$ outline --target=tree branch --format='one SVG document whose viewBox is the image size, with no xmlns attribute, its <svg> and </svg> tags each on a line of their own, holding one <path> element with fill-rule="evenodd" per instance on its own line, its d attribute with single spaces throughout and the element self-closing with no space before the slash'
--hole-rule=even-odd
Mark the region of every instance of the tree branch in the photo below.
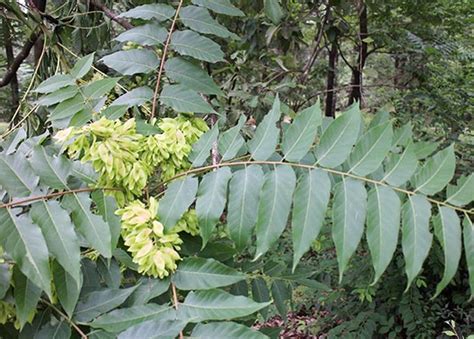
<svg viewBox="0 0 474 339">
<path fill-rule="evenodd" d="M 126 29 L 130 29 L 134 27 L 130 22 L 125 19 L 119 17 L 115 12 L 110 9 L 104 4 L 99 0 L 82 0 L 83 3 L 92 5 L 93 6 L 101 11 L 108 17 L 112 20 L 116 22 Z"/>
<path fill-rule="evenodd" d="M 20 51 L 11 64 L 8 68 L 3 77 L 0 81 L 0 87 L 3 87 L 9 84 L 15 76 L 17 71 L 22 63 L 28 56 L 35 43 L 42 34 L 42 31 L 34 31 L 29 37 Z"/>
</svg>

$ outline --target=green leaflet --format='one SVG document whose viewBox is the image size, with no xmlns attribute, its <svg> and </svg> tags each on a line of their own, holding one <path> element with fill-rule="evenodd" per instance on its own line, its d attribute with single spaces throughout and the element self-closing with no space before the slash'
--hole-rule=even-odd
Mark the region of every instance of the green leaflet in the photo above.
<svg viewBox="0 0 474 339">
<path fill-rule="evenodd" d="M 195 31 L 206 34 L 212 34 L 222 38 L 232 37 L 235 38 L 236 36 L 233 32 L 228 31 L 226 27 L 220 24 L 212 18 L 208 10 L 204 8 L 190 5 L 182 8 L 179 14 L 180 18 L 184 25 L 190 28 Z"/>
<path fill-rule="evenodd" d="M 175 13 L 174 8 L 168 5 L 164 4 L 148 4 L 146 5 L 138 6 L 120 14 L 119 17 L 131 18 L 148 20 L 155 19 L 158 21 L 165 21 L 172 18 Z"/>
<path fill-rule="evenodd" d="M 53 262 L 52 269 L 53 267 L 53 276 L 57 295 L 60 303 L 63 308 L 68 316 L 71 317 L 73 313 L 77 303 L 81 289 L 82 285 L 82 273 L 79 280 L 73 279 L 65 269 L 60 265 L 56 262 Z"/>
<path fill-rule="evenodd" d="M 374 285 L 379 279 L 389 264 L 397 247 L 398 239 L 398 235 L 400 227 L 400 213 L 401 205 L 399 197 L 391 188 L 383 186 L 375 185 L 368 195 L 367 214 L 367 240 L 371 255 L 375 274 L 374 279 L 371 285 Z"/>
<path fill-rule="evenodd" d="M 432 195 L 438 192 L 444 188 L 452 178 L 454 174 L 456 162 L 454 152 L 454 146 L 452 145 L 435 154 L 434 156 L 427 160 L 424 166 L 414 175 L 413 184 L 416 188 L 416 192 L 421 192 L 428 195 Z"/>
<path fill-rule="evenodd" d="M 390 121 L 390 114 L 388 111 L 384 110 L 381 110 L 377 112 L 370 122 L 368 127 L 367 129 L 369 130 L 381 124 L 383 124 Z"/>
<path fill-rule="evenodd" d="M 139 87 L 132 90 L 124 94 L 112 102 L 109 107 L 126 105 L 127 107 L 138 106 L 142 105 L 145 103 L 150 101 L 153 97 L 153 90 L 146 86 L 142 86 L 144 87 Z"/>
<path fill-rule="evenodd" d="M 69 189 L 67 181 L 68 177 L 71 173 L 72 167 L 72 162 L 64 156 L 60 155 L 55 157 L 49 155 L 44 147 L 39 145 L 34 147 L 31 157 L 29 160 L 31 166 L 35 171 L 37 175 L 39 175 L 41 184 L 57 189 Z"/>
<path fill-rule="evenodd" d="M 261 303 L 264 302 L 271 302 L 270 296 L 270 292 L 266 283 L 264 279 L 260 277 L 257 278 L 252 280 L 251 284 L 252 292 L 252 296 L 254 300 Z M 266 319 L 267 317 L 268 311 L 268 307 L 264 307 L 266 308 L 262 308 L 259 312 L 262 316 L 262 317 Z"/>
<path fill-rule="evenodd" d="M 110 196 L 106 196 L 102 190 L 99 190 L 92 192 L 91 196 L 96 206 L 98 212 L 102 217 L 104 221 L 108 224 L 110 230 L 111 236 L 111 248 L 112 252 L 116 247 L 120 237 L 121 227 L 121 222 L 120 217 L 114 214 L 118 207 L 114 198 Z"/>
<path fill-rule="evenodd" d="M 0 186 L 6 190 L 11 197 L 24 197 L 30 195 L 37 187 L 39 179 L 34 173 L 28 162 L 19 154 L 8 155 L 0 154 Z"/>
<path fill-rule="evenodd" d="M 212 322 L 205 324 L 198 324 L 193 330 L 191 337 L 197 339 L 220 338 L 235 338 L 258 339 L 264 339 L 268 337 L 262 333 L 251 329 L 243 325 L 237 323 L 231 322 Z"/>
<path fill-rule="evenodd" d="M 424 159 L 429 156 L 434 152 L 435 152 L 439 145 L 439 143 L 437 142 L 430 142 L 420 141 L 415 143 L 414 144 L 414 148 L 417 158 L 420 160 Z"/>
<path fill-rule="evenodd" d="M 266 16 L 271 20 L 274 25 L 278 25 L 284 16 L 284 14 L 279 2 L 279 0 L 264 0 L 264 8 Z"/>
<path fill-rule="evenodd" d="M 79 88 L 75 85 L 71 85 L 60 89 L 40 98 L 37 103 L 42 106 L 50 106 L 74 97 L 78 92 Z"/>
<path fill-rule="evenodd" d="M 236 7 L 232 5 L 230 1 L 228 0 L 192 0 L 192 3 L 201 6 L 205 7 L 217 13 L 218 13 L 231 16 L 244 16 L 244 13 Z"/>
<path fill-rule="evenodd" d="M 71 214 L 72 219 L 78 230 L 87 240 L 93 248 L 99 251 L 104 257 L 109 258 L 111 257 L 111 235 L 109 227 L 100 216 L 96 215 L 91 212 L 91 200 L 88 193 L 73 193 L 65 196 L 62 201 L 62 206 L 68 210 Z"/>
<path fill-rule="evenodd" d="M 113 89 L 117 84 L 120 78 L 104 78 L 84 85 L 81 89 L 83 95 L 88 98 L 97 99 L 109 93 L 109 91 Z"/>
<path fill-rule="evenodd" d="M 215 112 L 211 105 L 204 100 L 198 93 L 182 85 L 165 85 L 161 93 L 159 98 L 161 103 L 174 109 L 174 111 L 188 113 L 186 112 L 203 113 L 210 113 Z"/>
<path fill-rule="evenodd" d="M 215 289 L 211 290 L 195 291 L 189 293 L 186 297 L 183 303 L 180 304 L 177 312 L 178 316 L 178 320 L 195 323 L 210 320 L 223 320 L 243 317 L 251 314 L 269 305 L 271 302 L 263 303 L 258 303 L 248 298 L 241 296 L 234 296 L 221 290 Z"/>
<path fill-rule="evenodd" d="M 186 323 L 181 321 L 175 320 L 164 320 L 152 319 L 133 326 L 118 335 L 117 339 L 134 339 L 138 338 L 155 339 L 172 338 L 176 338 L 181 330 L 185 327 Z"/>
<path fill-rule="evenodd" d="M 224 61 L 224 54 L 219 45 L 210 39 L 190 30 L 185 30 L 181 31 L 175 31 L 172 35 L 170 44 L 171 48 L 180 54 L 190 56 L 196 59 L 213 63 Z"/>
<path fill-rule="evenodd" d="M 158 209 L 158 217 L 165 227 L 166 230 L 171 229 L 179 220 L 184 213 L 194 201 L 198 187 L 198 179 L 193 177 L 187 177 L 180 180 L 176 180 L 169 184 L 164 196 L 160 201 Z"/>
<path fill-rule="evenodd" d="M 92 67 L 93 62 L 95 53 L 91 53 L 79 59 L 71 70 L 70 75 L 76 79 L 80 79 L 84 77 L 90 70 Z"/>
<path fill-rule="evenodd" d="M 34 314 L 37 305 L 41 295 L 42 290 L 29 280 L 16 266 L 13 270 L 13 278 L 15 282 L 14 294 L 16 315 L 21 327 L 23 327 L 29 319 L 32 314 Z"/>
<path fill-rule="evenodd" d="M 470 291 L 471 295 L 470 300 L 472 300 L 474 296 L 474 226 L 471 221 L 467 213 L 464 218 L 463 225 L 463 236 L 465 253 L 466 259 L 469 275 L 469 281 Z"/>
<path fill-rule="evenodd" d="M 464 206 L 468 204 L 474 200 L 474 174 L 472 173 L 468 176 L 463 176 L 459 178 L 456 185 L 448 185 L 447 190 L 447 195 L 448 197 L 446 201 L 451 204 L 458 206 Z"/>
<path fill-rule="evenodd" d="M 51 288 L 50 284 L 51 278 L 49 267 L 48 249 L 44 238 L 39 227 L 33 223 L 31 219 L 26 215 L 16 216 L 11 208 L 2 208 L 0 211 L 0 237 L 0 244 L 6 252 L 13 258 L 23 274 L 37 286 L 46 292 L 51 299 Z"/>
<path fill-rule="evenodd" d="M 86 107 L 84 99 L 81 94 L 77 94 L 77 95 L 69 99 L 58 104 L 51 113 L 48 120 L 52 121 L 70 118 L 80 111 Z"/>
<path fill-rule="evenodd" d="M 260 166 L 250 165 L 241 170 L 234 172 L 229 185 L 229 199 L 227 213 L 227 220 L 230 236 L 235 243 L 237 249 L 242 250 L 247 246 L 250 241 L 257 218 L 257 208 L 259 201 L 259 196 L 261 188 L 263 184 L 263 172 Z"/>
<path fill-rule="evenodd" d="M 11 272 L 8 263 L 4 263 L 0 264 L 0 299 L 4 298 L 10 286 L 11 276 Z"/>
<path fill-rule="evenodd" d="M 361 120 L 360 111 L 358 105 L 354 104 L 344 113 L 333 121 L 325 130 L 321 137 L 320 142 L 316 149 L 315 153 L 317 160 L 316 164 L 326 167 L 334 168 L 342 164 L 348 157 L 358 137 Z"/>
<path fill-rule="evenodd" d="M 156 24 L 146 24 L 131 29 L 124 32 L 117 37 L 113 39 L 120 42 L 127 42 L 129 41 L 137 43 L 144 46 L 155 46 L 162 45 L 166 40 L 168 33 L 166 29 Z"/>
<path fill-rule="evenodd" d="M 391 122 L 387 122 L 376 126 L 368 130 L 357 143 L 348 160 L 350 169 L 348 171 L 359 175 L 364 176 L 373 172 L 379 167 L 392 145 L 392 138 L 393 134 Z"/>
<path fill-rule="evenodd" d="M 57 74 L 47 79 L 40 84 L 34 91 L 38 93 L 50 93 L 67 86 L 74 85 L 75 83 L 75 79 L 69 75 Z"/>
<path fill-rule="evenodd" d="M 298 162 L 308 153 L 315 139 L 317 132 L 317 128 L 321 125 L 322 121 L 320 104 L 319 99 L 316 104 L 303 110 L 302 112 L 298 113 L 292 124 L 284 131 L 282 141 L 282 150 L 284 155 L 284 159 L 291 162 Z"/>
<path fill-rule="evenodd" d="M 365 218 L 367 209 L 367 193 L 365 189 L 364 184 L 360 181 L 349 178 L 343 178 L 342 181 L 335 186 L 334 200 L 333 205 L 333 215 L 332 236 L 335 244 L 339 269 L 339 282 L 342 281 L 343 274 L 351 257 L 357 248 L 363 234 Z"/>
<path fill-rule="evenodd" d="M 225 208 L 227 192 L 227 185 L 232 175 L 230 168 L 224 167 L 208 173 L 203 178 L 198 189 L 196 201 L 196 212 L 199 222 L 199 227 L 202 240 L 203 240 L 202 247 L 206 245 L 212 234 Z"/>
<path fill-rule="evenodd" d="M 155 71 L 160 64 L 160 60 L 153 51 L 145 49 L 131 49 L 133 50 L 119 51 L 103 57 L 101 60 L 103 62 L 109 67 L 124 75 L 133 75 L 139 73 L 149 73 Z"/>
<path fill-rule="evenodd" d="M 271 110 L 263 119 L 256 129 L 254 137 L 248 143 L 249 150 L 254 160 L 267 160 L 275 151 L 279 137 L 279 130 L 276 126 L 276 124 L 280 118 L 281 114 L 280 101 L 278 96 L 276 96 Z"/>
<path fill-rule="evenodd" d="M 152 319 L 159 320 L 166 320 L 174 318 L 173 316 L 174 311 L 172 307 L 173 306 L 153 304 L 148 304 L 144 305 L 139 305 L 128 308 L 116 309 L 106 314 L 100 316 L 89 325 L 94 328 L 100 328 L 113 333 L 117 333 L 125 330 L 130 327 Z"/>
<path fill-rule="evenodd" d="M 49 201 L 43 200 L 32 205 L 30 215 L 32 219 L 41 229 L 46 241 L 49 251 L 54 255 L 56 259 L 67 272 L 78 282 L 80 281 L 80 249 L 78 240 L 71 220 L 68 213 L 62 209 L 57 201 L 51 200 Z"/>
<path fill-rule="evenodd" d="M 304 174 L 299 178 L 293 198 L 292 225 L 292 235 L 294 252 L 293 259 L 293 272 L 304 253 L 308 251 L 313 241 L 317 238 L 325 218 L 326 211 L 330 196 L 331 184 L 328 174 L 321 170 L 315 169 Z"/>
<path fill-rule="evenodd" d="M 272 282 L 271 289 L 272 295 L 274 302 L 279 314 L 285 319 L 287 318 L 288 308 L 286 302 L 291 299 L 291 291 L 285 281 L 279 280 L 275 280 Z"/>
<path fill-rule="evenodd" d="M 453 209 L 446 207 L 438 207 L 439 213 L 434 219 L 433 226 L 434 224 L 434 232 L 443 249 L 444 255 L 444 272 L 442 280 L 438 284 L 436 288 L 436 292 L 433 299 L 440 294 L 443 289 L 447 286 L 454 276 L 458 268 L 459 262 L 461 256 L 462 246 L 460 220 L 456 213 Z"/>
<path fill-rule="evenodd" d="M 412 282 L 421 270 L 423 263 L 427 256 L 432 243 L 433 236 L 429 230 L 429 221 L 431 214 L 431 206 L 424 196 L 418 195 L 409 196 L 402 208 L 402 247 L 406 265 L 405 269 L 408 278 L 406 290 L 408 290 Z"/>
<path fill-rule="evenodd" d="M 169 278 L 165 279 L 158 279 L 146 277 L 141 279 L 136 283 L 139 285 L 137 288 L 127 300 L 126 305 L 127 306 L 142 305 L 148 303 L 152 299 L 161 295 L 166 292 L 169 288 L 170 282 Z"/>
<path fill-rule="evenodd" d="M 102 111 L 100 112 L 101 116 L 103 116 L 110 120 L 114 120 L 119 119 L 124 116 L 127 111 L 129 107 L 126 105 L 119 105 L 115 106 L 110 106 L 106 108 Z"/>
<path fill-rule="evenodd" d="M 175 273 L 172 278 L 172 281 L 179 290 L 194 290 L 209 289 L 231 285 L 246 278 L 246 275 L 213 259 L 195 258 L 186 258 L 179 264 Z"/>
<path fill-rule="evenodd" d="M 74 312 L 74 319 L 84 323 L 88 322 L 100 315 L 114 309 L 122 304 L 133 292 L 138 287 L 137 285 L 132 287 L 124 289 L 103 289 L 99 291 L 94 291 L 82 296 Z"/>
<path fill-rule="evenodd" d="M 209 75 L 202 69 L 198 66 L 179 57 L 174 57 L 167 60 L 164 67 L 167 77 L 190 89 L 201 93 L 208 94 L 223 95 L 223 94 L 219 87 Z"/>
<path fill-rule="evenodd" d="M 418 165 L 418 161 L 415 153 L 413 143 L 409 143 L 401 155 L 395 154 L 391 154 L 386 164 L 385 169 L 385 175 L 382 180 L 394 186 L 400 186 L 409 180 L 415 171 Z"/>
<path fill-rule="evenodd" d="M 34 338 L 43 339 L 41 338 L 56 339 L 63 339 L 71 337 L 71 328 L 65 319 L 61 319 L 58 323 L 53 323 L 49 322 L 42 326 L 40 330 L 36 333 Z"/>
<path fill-rule="evenodd" d="M 192 167 L 198 167 L 202 165 L 209 158 L 211 150 L 213 145 L 216 141 L 219 133 L 218 124 L 215 124 L 212 128 L 201 136 L 199 140 L 192 145 L 192 151 L 188 157 L 188 158 L 192 163 Z"/>
<path fill-rule="evenodd" d="M 392 143 L 393 149 L 397 146 L 407 146 L 411 139 L 413 133 L 412 132 L 412 127 L 410 122 L 406 124 L 399 128 L 394 131 Z"/>
<path fill-rule="evenodd" d="M 219 136 L 218 147 L 219 152 L 221 156 L 222 161 L 233 159 L 238 153 L 245 143 L 245 141 L 241 135 L 240 132 L 246 121 L 245 115 L 241 115 L 237 124 L 237 125 L 231 128 L 224 132 Z"/>
<path fill-rule="evenodd" d="M 265 176 L 261 197 L 258 208 L 258 216 L 256 226 L 257 247 L 256 251 L 255 260 L 267 252 L 280 236 L 286 226 L 287 221 L 290 210 L 292 198 L 296 182 L 296 177 L 294 171 L 290 166 L 283 165 L 277 167 L 273 170 L 268 172 Z"/>
</svg>

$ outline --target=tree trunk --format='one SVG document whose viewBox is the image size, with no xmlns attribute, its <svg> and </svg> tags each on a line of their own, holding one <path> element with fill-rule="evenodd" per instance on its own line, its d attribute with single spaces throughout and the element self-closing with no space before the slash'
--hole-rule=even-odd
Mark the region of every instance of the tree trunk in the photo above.
<svg viewBox="0 0 474 339">
<path fill-rule="evenodd" d="M 352 71 L 351 90 L 348 102 L 348 106 L 357 101 L 361 102 L 362 97 L 363 75 L 363 70 L 366 60 L 367 56 L 368 44 L 364 41 L 368 36 L 368 30 L 367 7 L 363 0 L 361 0 L 358 7 L 359 17 L 359 52 L 357 62 L 357 64 Z"/>
<path fill-rule="evenodd" d="M 3 18 L 3 29 L 4 43 L 7 62 L 8 68 L 12 67 L 15 58 L 14 58 L 12 41 L 10 27 L 6 18 Z M 10 81 L 11 95 L 11 114 L 7 121 L 10 121 L 14 114 L 19 104 L 19 87 L 17 75 L 16 71 L 15 71 Z"/>
<path fill-rule="evenodd" d="M 328 59 L 328 66 L 327 85 L 326 90 L 327 88 L 325 111 L 325 115 L 329 117 L 335 117 L 336 103 L 336 94 L 335 90 L 336 84 L 336 72 L 338 57 L 337 36 L 332 43 L 331 48 Z"/>
<path fill-rule="evenodd" d="M 40 37 L 36 42 L 34 48 L 34 54 L 35 66 L 38 63 L 43 50 L 44 41 L 42 37 Z M 32 0 L 32 3 L 36 10 L 42 13 L 44 13 L 46 9 L 46 4 L 47 0 Z"/>
</svg>

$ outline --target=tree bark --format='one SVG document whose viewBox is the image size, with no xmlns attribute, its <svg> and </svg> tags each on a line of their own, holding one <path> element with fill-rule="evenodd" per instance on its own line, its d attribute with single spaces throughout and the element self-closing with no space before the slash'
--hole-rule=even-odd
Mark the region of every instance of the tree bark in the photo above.
<svg viewBox="0 0 474 339">
<path fill-rule="evenodd" d="M 15 59 L 13 52 L 13 47 L 11 35 L 10 26 L 6 18 L 4 16 L 3 20 L 3 27 L 4 43 L 8 70 L 14 65 Z M 17 70 L 13 70 L 10 82 L 11 94 L 11 114 L 7 121 L 10 121 L 14 114 L 19 104 L 19 87 L 17 75 Z"/>
<path fill-rule="evenodd" d="M 327 90 L 326 96 L 325 115 L 329 117 L 335 117 L 336 103 L 336 93 L 335 89 L 337 85 L 336 72 L 338 57 L 338 53 L 337 38 L 336 36 L 333 42 L 332 41 L 331 47 L 328 58 L 328 68 L 327 81 L 326 92 Z"/>
<path fill-rule="evenodd" d="M 368 37 L 368 28 L 367 7 L 363 0 L 361 0 L 358 7 L 359 17 L 359 51 L 356 68 L 355 66 L 352 71 L 351 90 L 348 102 L 348 106 L 357 101 L 361 103 L 363 87 L 363 68 L 364 68 L 367 56 L 368 46 L 364 40 Z"/>
<path fill-rule="evenodd" d="M 35 66 L 38 63 L 43 50 L 44 41 L 42 37 L 39 37 L 35 43 L 34 50 L 34 54 Z M 32 0 L 32 5 L 34 6 L 34 10 L 35 10 L 41 13 L 45 13 L 47 0 Z"/>
</svg>

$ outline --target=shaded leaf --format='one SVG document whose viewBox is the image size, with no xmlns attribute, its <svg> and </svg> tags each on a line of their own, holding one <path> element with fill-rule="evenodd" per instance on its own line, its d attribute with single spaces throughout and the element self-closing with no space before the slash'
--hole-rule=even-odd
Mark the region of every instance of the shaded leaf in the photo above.
<svg viewBox="0 0 474 339">
<path fill-rule="evenodd" d="M 66 320 L 62 319 L 62 320 L 54 324 L 50 322 L 45 324 L 40 330 L 36 335 L 35 333 L 34 339 L 67 339 L 71 338 L 71 329 Z"/>
<path fill-rule="evenodd" d="M 198 113 L 210 113 L 215 112 L 211 105 L 204 100 L 198 93 L 182 85 L 165 85 L 160 95 L 159 99 L 161 103 L 174 109 L 175 111 L 180 112 L 189 113 L 187 112 Z"/>
<path fill-rule="evenodd" d="M 69 317 L 71 317 L 73 313 L 77 303 L 81 289 L 82 285 L 82 274 L 79 280 L 74 279 L 65 269 L 56 262 L 53 262 L 53 274 L 56 291 L 59 301 Z"/>
<path fill-rule="evenodd" d="M 170 46 L 174 50 L 180 54 L 190 56 L 199 60 L 206 61 L 212 63 L 218 62 L 224 60 L 224 54 L 219 45 L 210 39 L 190 30 L 186 30 L 182 31 L 176 31 L 172 34 Z"/>
<path fill-rule="evenodd" d="M 28 162 L 20 154 L 8 155 L 0 154 L 0 186 L 8 192 L 11 197 L 24 197 L 30 195 L 38 185 L 39 179 L 34 173 Z"/>
<path fill-rule="evenodd" d="M 317 237 L 323 224 L 330 195 L 331 185 L 330 179 L 326 172 L 317 169 L 302 174 L 298 181 L 293 199 L 292 224 L 292 235 L 294 252 L 293 257 L 293 272 L 303 254 L 307 252 L 313 242 Z"/>
<path fill-rule="evenodd" d="M 286 226 L 287 221 L 290 210 L 292 198 L 296 182 L 296 177 L 293 169 L 289 166 L 284 165 L 276 167 L 273 171 L 269 171 L 265 176 L 264 182 L 261 194 L 262 199 L 260 199 L 258 210 L 258 216 L 256 226 L 257 246 L 255 258 L 256 259 L 265 254 L 280 236 Z"/>
<path fill-rule="evenodd" d="M 96 81 L 90 82 L 82 87 L 81 86 L 81 90 L 84 96 L 93 99 L 97 99 L 109 93 L 117 84 L 120 78 L 105 78 Z"/>
<path fill-rule="evenodd" d="M 166 292 L 169 288 L 171 280 L 167 279 L 141 278 L 137 283 L 138 287 L 130 296 L 127 300 L 127 306 L 142 305 L 148 303 L 152 299 L 161 295 Z"/>
<path fill-rule="evenodd" d="M 244 13 L 236 7 L 232 5 L 232 3 L 228 0 L 192 0 L 192 3 L 201 6 L 205 7 L 217 13 L 232 16 L 244 16 Z"/>
<path fill-rule="evenodd" d="M 417 168 L 418 162 L 416 155 L 415 155 L 413 143 L 409 143 L 401 155 L 396 154 L 392 154 L 389 158 L 385 167 L 385 175 L 382 180 L 394 186 L 400 186 L 409 180 Z"/>
<path fill-rule="evenodd" d="M 79 59 L 71 70 L 70 75 L 76 79 L 80 79 L 86 75 L 90 70 L 92 67 L 93 62 L 95 53 L 91 53 Z"/>
<path fill-rule="evenodd" d="M 377 282 L 389 264 L 392 258 L 398 243 L 398 235 L 400 227 L 400 213 L 401 205 L 399 197 L 391 188 L 374 184 L 374 188 L 368 193 L 367 216 L 367 240 L 371 255 L 375 274 L 372 286 Z"/>
<path fill-rule="evenodd" d="M 212 128 L 201 136 L 199 140 L 192 145 L 192 150 L 188 158 L 192 163 L 192 167 L 198 167 L 202 165 L 209 158 L 211 150 L 213 145 L 216 141 L 219 133 L 218 124 L 215 124 Z"/>
<path fill-rule="evenodd" d="M 364 184 L 360 181 L 349 178 L 343 178 L 341 182 L 336 185 L 333 206 L 333 215 L 332 236 L 335 244 L 339 269 L 339 282 L 342 281 L 343 274 L 349 262 L 351 256 L 353 255 L 359 244 L 363 233 L 367 207 L 367 193 L 365 189 Z"/>
<path fill-rule="evenodd" d="M 414 176 L 413 183 L 416 188 L 415 192 L 421 192 L 430 195 L 432 195 L 438 192 L 444 188 L 452 178 L 454 174 L 456 163 L 453 144 L 435 154 L 434 156 L 427 160 L 425 164 Z"/>
<path fill-rule="evenodd" d="M 358 104 L 353 104 L 347 111 L 337 118 L 326 128 L 321 137 L 320 142 L 316 149 L 315 154 L 317 158 L 317 164 L 326 167 L 334 168 L 342 164 L 348 157 L 358 137 L 360 128 L 361 118 L 360 112 Z"/>
<path fill-rule="evenodd" d="M 320 103 L 319 100 L 316 104 L 303 110 L 302 112 L 298 113 L 294 121 L 283 133 L 282 145 L 282 149 L 285 159 L 291 162 L 298 162 L 308 153 L 315 139 L 317 132 L 317 127 L 322 123 Z"/>
<path fill-rule="evenodd" d="M 181 321 L 175 320 L 158 320 L 152 319 L 133 326 L 129 328 L 125 331 L 119 334 L 118 339 L 133 339 L 140 338 L 153 339 L 174 338 L 178 336 L 180 331 L 185 327 L 186 323 Z"/>
<path fill-rule="evenodd" d="M 38 174 L 42 184 L 55 189 L 69 189 L 67 179 L 71 172 L 72 168 L 72 162 L 64 156 L 60 155 L 55 157 L 48 154 L 45 147 L 39 145 L 34 147 L 31 157 L 29 161 L 36 174 Z"/>
<path fill-rule="evenodd" d="M 179 57 L 174 57 L 167 60 L 164 67 L 167 77 L 174 81 L 175 81 L 190 89 L 194 90 L 201 93 L 208 94 L 222 95 L 223 93 L 211 77 L 202 69 L 198 66 Z"/>
<path fill-rule="evenodd" d="M 184 25 L 190 28 L 195 31 L 206 34 L 212 34 L 224 38 L 231 37 L 235 37 L 235 34 L 229 31 L 228 31 L 226 27 L 220 24 L 212 18 L 208 10 L 204 8 L 190 5 L 182 8 L 179 14 L 181 20 Z"/>
<path fill-rule="evenodd" d="M 429 230 L 429 221 L 431 214 L 431 206 L 424 196 L 417 195 L 409 196 L 402 208 L 402 247 L 406 265 L 405 268 L 408 280 L 406 290 L 407 291 L 414 279 L 420 271 L 423 263 L 427 256 L 432 243 L 433 236 Z"/>
<path fill-rule="evenodd" d="M 209 289 L 231 285 L 246 278 L 246 275 L 213 259 L 195 258 L 185 258 L 178 266 L 175 274 L 173 275 L 172 280 L 178 289 L 183 290 L 192 290 Z"/>
<path fill-rule="evenodd" d="M 71 85 L 60 89 L 53 92 L 47 95 L 42 97 L 37 101 L 38 105 L 45 106 L 50 106 L 74 97 L 78 92 L 79 88 L 75 85 Z"/>
<path fill-rule="evenodd" d="M 474 296 L 474 226 L 471 221 L 467 214 L 466 215 L 463 222 L 463 240 L 468 271 L 469 273 L 469 281 L 470 291 L 471 295 L 470 300 L 472 300 Z"/>
<path fill-rule="evenodd" d="M 158 4 L 149 4 L 138 6 L 120 14 L 119 17 L 131 18 L 148 20 L 153 19 L 160 21 L 165 21 L 173 17 L 175 13 L 174 8 L 168 5 L 164 4 Z"/>
<path fill-rule="evenodd" d="M 156 24 L 145 24 L 128 30 L 122 33 L 114 39 L 120 42 L 127 42 L 129 41 L 137 43 L 144 46 L 155 46 L 162 45 L 166 40 L 168 33 L 166 29 Z"/>
<path fill-rule="evenodd" d="M 109 106 L 123 106 L 125 105 L 129 107 L 142 105 L 152 99 L 154 93 L 152 89 L 146 86 L 142 86 L 144 87 L 139 87 L 132 90 L 124 94 L 118 98 L 113 101 Z"/>
<path fill-rule="evenodd" d="M 459 178 L 456 185 L 448 185 L 447 190 L 447 195 L 448 197 L 446 201 L 447 202 L 457 206 L 463 206 L 468 204 L 474 200 L 474 174 L 472 173 L 468 176 L 463 176 Z"/>
<path fill-rule="evenodd" d="M 237 323 L 231 322 L 212 322 L 205 324 L 198 324 L 193 330 L 191 337 L 194 338 L 207 338 L 235 338 L 258 339 L 263 339 L 268 337 L 262 333 L 251 329 L 243 325 Z"/>
<path fill-rule="evenodd" d="M 241 115 L 238 122 L 236 126 L 230 128 L 224 132 L 219 136 L 218 149 L 221 156 L 222 161 L 225 161 L 234 158 L 238 153 L 245 143 L 245 141 L 241 135 L 240 132 L 245 123 L 246 119 L 245 115 Z"/>
<path fill-rule="evenodd" d="M 257 208 L 259 200 L 259 196 L 263 183 L 263 172 L 260 166 L 253 165 L 247 166 L 243 169 L 235 172 L 229 184 L 229 196 L 227 220 L 230 236 L 235 243 L 238 250 L 242 250 L 250 241 L 257 218 Z"/>
<path fill-rule="evenodd" d="M 279 2 L 279 0 L 264 0 L 264 10 L 267 17 L 271 20 L 274 25 L 278 25 L 284 16 L 284 15 L 283 11 Z"/>
<path fill-rule="evenodd" d="M 21 327 L 23 327 L 25 324 L 31 317 L 34 313 L 41 295 L 42 290 L 32 282 L 19 270 L 15 268 L 13 271 L 13 279 L 15 283 L 14 293 L 15 303 L 15 310 L 16 315 Z"/>
<path fill-rule="evenodd" d="M 0 237 L 0 244 L 3 248 L 5 252 L 11 256 L 23 274 L 37 286 L 43 289 L 51 298 L 51 288 L 50 284 L 51 278 L 51 273 L 49 268 L 48 249 L 44 238 L 39 227 L 33 223 L 31 219 L 26 215 L 16 216 L 11 208 L 2 208 L 0 211 Z"/>
<path fill-rule="evenodd" d="M 117 204 L 114 198 L 110 196 L 106 196 L 102 190 L 98 190 L 91 193 L 91 197 L 96 206 L 98 213 L 102 216 L 103 220 L 107 223 L 110 229 L 111 239 L 111 251 L 113 251 L 117 244 L 120 237 L 121 225 L 121 221 L 119 216 L 114 213 L 118 208 Z"/>
<path fill-rule="evenodd" d="M 79 93 L 77 95 L 69 99 L 58 104 L 51 113 L 49 117 L 49 121 L 59 120 L 63 119 L 70 118 L 80 111 L 85 108 L 85 102 L 83 97 Z"/>
<path fill-rule="evenodd" d="M 177 312 L 179 320 L 190 322 L 200 322 L 208 320 L 221 320 L 237 318 L 249 315 L 269 305 L 271 302 L 263 303 L 257 303 L 250 299 L 242 296 L 234 296 L 221 290 L 214 289 L 214 290 L 195 291 L 190 292 L 186 297 L 183 303 L 181 303 Z"/>
<path fill-rule="evenodd" d="M 38 93 L 50 93 L 55 91 L 61 88 L 75 84 L 75 79 L 69 75 L 59 74 L 57 74 L 47 79 L 38 85 L 34 91 Z"/>
<path fill-rule="evenodd" d="M 439 295 L 446 286 L 447 286 L 454 276 L 458 268 L 460 258 L 461 258 L 462 245 L 460 220 L 455 211 L 451 208 L 442 206 L 438 208 L 439 214 L 434 219 L 433 226 L 434 224 L 434 232 L 436 237 L 440 243 L 444 253 L 444 271 L 442 280 L 438 284 L 436 288 L 436 292 L 433 298 Z"/>
<path fill-rule="evenodd" d="M 201 237 L 203 241 L 202 247 L 204 247 L 211 236 L 225 208 L 227 192 L 227 185 L 232 175 L 230 168 L 224 167 L 208 173 L 203 178 L 198 189 L 196 201 L 196 212 L 199 222 L 199 226 Z"/>
<path fill-rule="evenodd" d="M 158 217 L 165 227 L 168 230 L 175 226 L 183 214 L 194 201 L 198 187 L 198 179 L 193 177 L 187 177 L 180 180 L 176 180 L 169 184 L 164 196 L 160 201 L 158 209 Z"/>
<path fill-rule="evenodd" d="M 160 60 L 153 51 L 146 49 L 131 49 L 133 50 L 119 51 L 103 57 L 101 60 L 103 62 L 109 67 L 124 75 L 132 75 L 138 73 L 148 73 L 156 70 L 160 64 Z"/>
</svg>

